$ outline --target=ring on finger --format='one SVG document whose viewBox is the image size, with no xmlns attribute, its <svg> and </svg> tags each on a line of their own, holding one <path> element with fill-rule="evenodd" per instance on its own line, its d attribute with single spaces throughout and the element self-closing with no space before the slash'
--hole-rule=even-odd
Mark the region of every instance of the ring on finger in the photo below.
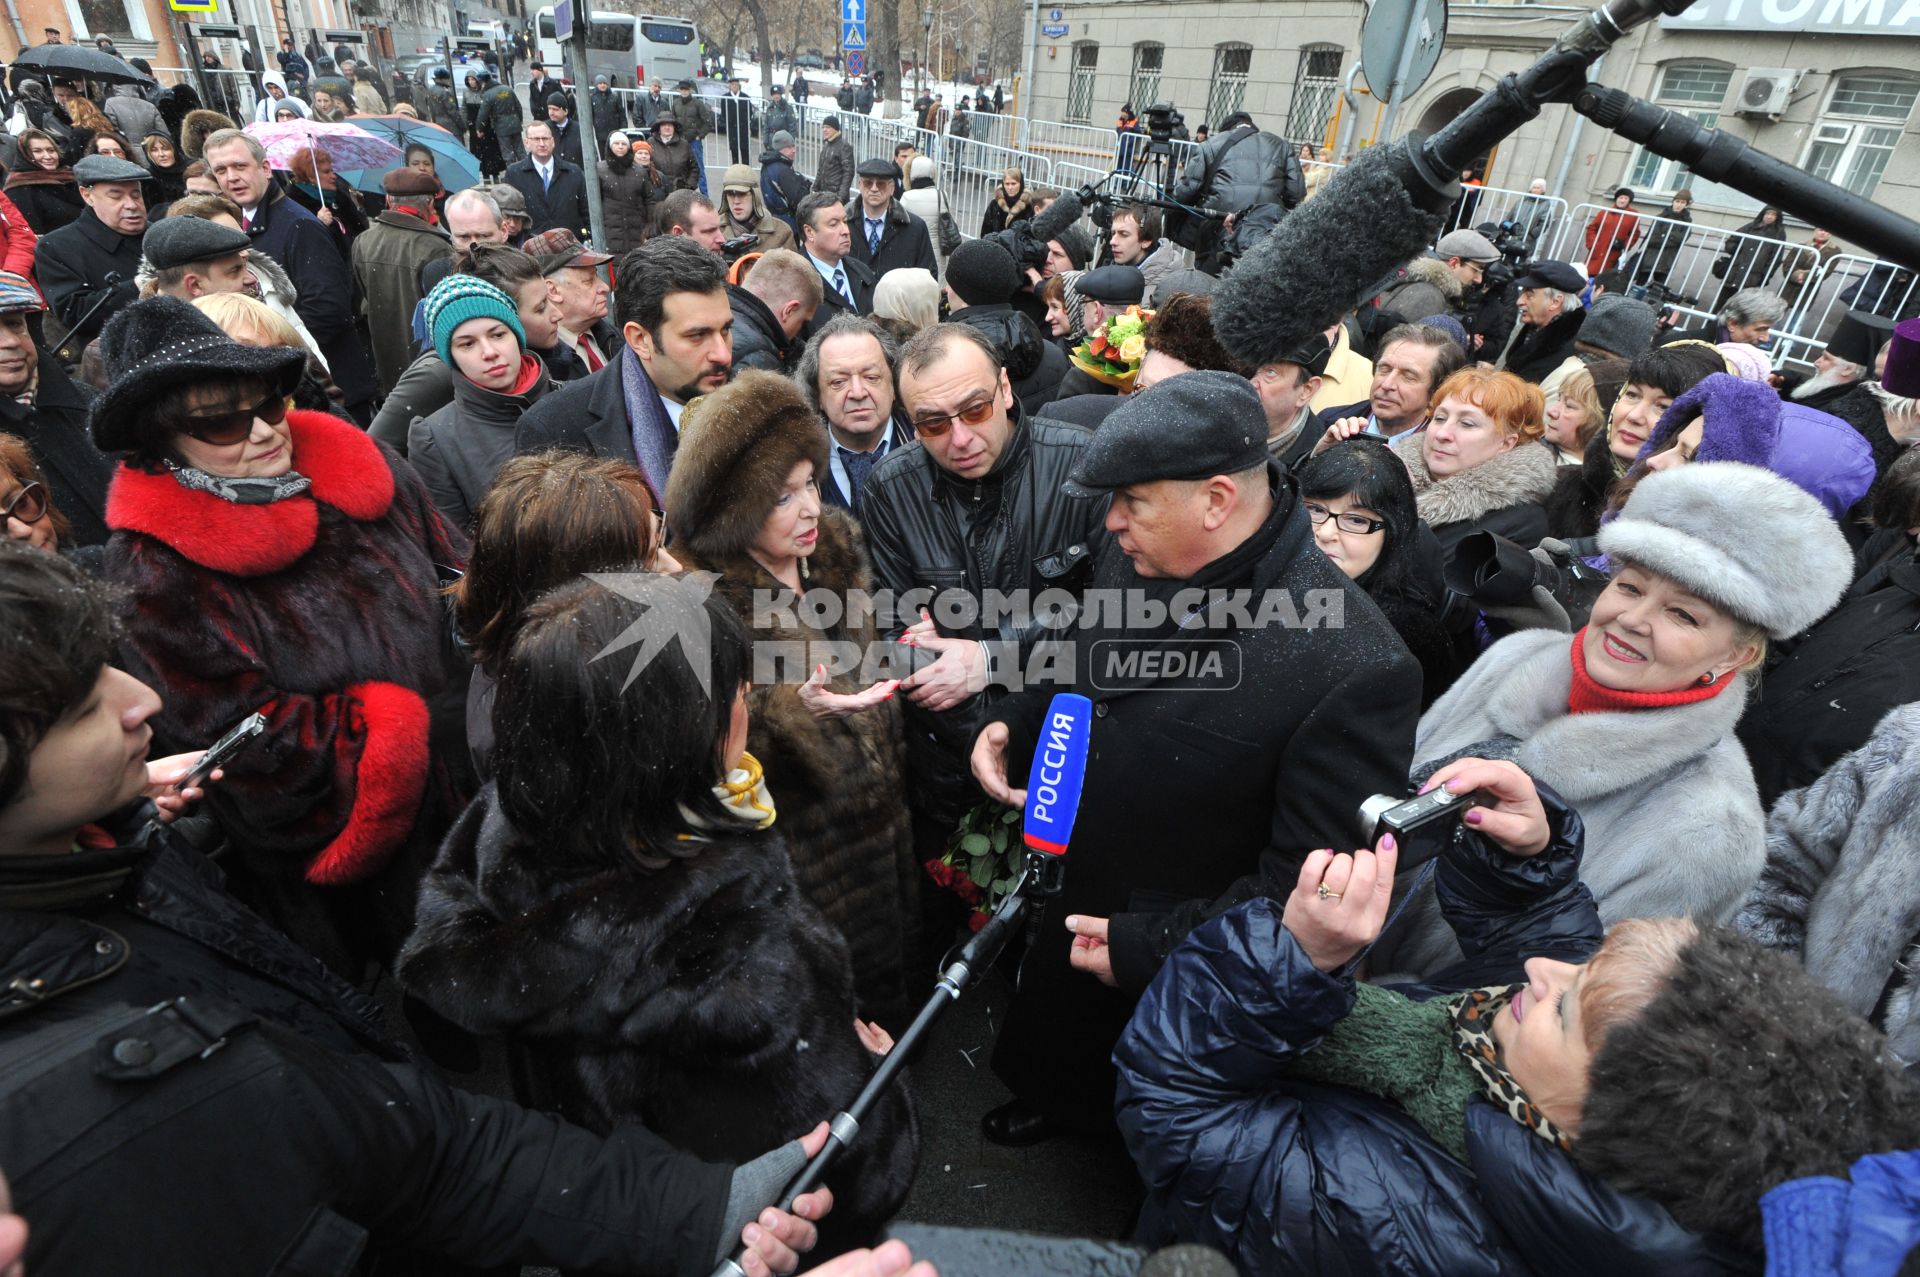
<svg viewBox="0 0 1920 1277">
<path fill-rule="evenodd" d="M 1342 898 L 1343 893 L 1335 891 L 1329 889 L 1327 885 L 1323 882 L 1317 888 L 1316 894 L 1319 898 L 1324 900 L 1329 899 L 1337 900 Z"/>
</svg>

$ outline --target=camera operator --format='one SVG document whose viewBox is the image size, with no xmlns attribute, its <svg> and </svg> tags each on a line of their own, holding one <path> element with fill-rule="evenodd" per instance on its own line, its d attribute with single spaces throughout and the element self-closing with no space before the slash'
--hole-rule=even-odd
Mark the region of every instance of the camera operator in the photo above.
<svg viewBox="0 0 1920 1277">
<path fill-rule="evenodd" d="M 1485 269 L 1502 258 L 1494 243 L 1474 230 L 1459 229 L 1442 236 L 1433 250 L 1406 264 L 1399 273 L 1399 279 L 1377 297 L 1376 305 L 1382 323 L 1418 322 L 1434 315 L 1458 315 L 1469 288 L 1482 283 Z"/>
<path fill-rule="evenodd" d="M 1224 219 L 1210 246 L 1195 251 L 1202 268 L 1216 274 L 1266 235 L 1305 198 L 1305 178 L 1294 148 L 1286 139 L 1257 129 L 1247 111 L 1238 111 L 1227 119 L 1224 131 L 1206 143 L 1186 165 L 1170 196 L 1177 202 L 1206 209 Z"/>
</svg>

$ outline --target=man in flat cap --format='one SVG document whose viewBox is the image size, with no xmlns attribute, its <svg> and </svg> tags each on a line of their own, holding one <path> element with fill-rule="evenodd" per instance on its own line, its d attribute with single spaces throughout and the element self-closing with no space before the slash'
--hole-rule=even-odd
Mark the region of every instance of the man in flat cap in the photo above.
<svg viewBox="0 0 1920 1277">
<path fill-rule="evenodd" d="M 581 359 L 589 373 L 600 371 L 617 350 L 618 332 L 608 318 L 611 290 L 600 269 L 615 260 L 611 255 L 590 250 L 569 230 L 555 229 L 527 239 L 521 247 L 536 261 L 542 275 L 550 281 L 559 309 L 558 339 Z"/>
<path fill-rule="evenodd" d="M 1579 271 L 1564 262 L 1545 260 L 1530 263 L 1514 281 L 1520 291 L 1518 301 L 1519 320 L 1496 366 L 1537 384 L 1575 352 L 1575 343 L 1585 319 L 1579 296 L 1586 283 Z"/>
<path fill-rule="evenodd" d="M 901 181 L 899 169 L 889 160 L 874 158 L 861 162 L 856 170 L 859 198 L 857 207 L 847 210 L 852 242 L 851 257 L 869 268 L 876 280 L 897 267 L 922 267 L 939 279 L 940 271 L 925 221 L 902 207 L 896 197 Z"/>
<path fill-rule="evenodd" d="M 141 259 L 141 241 L 148 225 L 143 183 L 151 177 L 144 168 L 122 159 L 93 154 L 73 164 L 73 175 L 88 210 L 69 224 L 41 238 L 36 248 L 35 272 L 50 309 L 71 335 L 63 345 L 76 354 L 122 308 L 137 299 L 136 277 Z"/>
<path fill-rule="evenodd" d="M 436 176 L 406 166 L 386 172 L 382 181 L 388 205 L 353 242 L 351 260 L 370 333 L 378 383 L 382 397 L 390 392 L 410 362 L 413 313 L 422 298 L 420 283 L 423 267 L 453 255 L 452 239 L 440 223 L 433 204 L 441 186 Z"/>
<path fill-rule="evenodd" d="M 201 296 L 240 292 L 259 297 L 259 283 L 249 260 L 251 240 L 242 230 L 196 216 L 173 216 L 161 220 L 148 230 L 141 249 L 153 276 L 153 293 L 192 301 Z"/>
<path fill-rule="evenodd" d="M 1137 267 L 1125 265 L 1108 265 L 1082 273 L 1073 288 L 1081 300 L 1081 320 L 1084 330 L 1090 334 L 1098 332 L 1108 319 L 1141 302 L 1146 288 L 1145 276 Z M 1118 389 L 1089 375 L 1076 366 L 1069 370 L 1060 383 L 1058 397 L 1062 399 L 1086 395 L 1118 395 Z"/>
<path fill-rule="evenodd" d="M 1369 598 L 1318 550 L 1295 483 L 1269 456 L 1263 403 L 1244 376 L 1195 370 L 1133 394 L 1107 418 L 1078 460 L 1066 494 L 1112 498 L 1104 525 L 1113 538 L 1099 556 L 1057 686 L 1030 686 L 997 704 L 972 749 L 972 771 L 989 797 L 1016 804 L 1048 703 L 1055 691 L 1075 690 L 1094 701 L 1091 742 L 1064 892 L 1049 903 L 995 1051 L 993 1066 L 1017 1097 L 982 1121 L 988 1137 L 1006 1144 L 1031 1143 L 1063 1130 L 1109 1131 L 1113 1128 L 1111 1051 L 1138 995 L 1172 948 L 1203 918 L 1259 893 L 1284 899 L 1315 847 L 1353 848 L 1358 805 L 1372 793 L 1405 794 L 1422 682 L 1419 666 Z M 1097 605 L 1104 593 L 1123 601 L 1119 607 Z"/>
</svg>

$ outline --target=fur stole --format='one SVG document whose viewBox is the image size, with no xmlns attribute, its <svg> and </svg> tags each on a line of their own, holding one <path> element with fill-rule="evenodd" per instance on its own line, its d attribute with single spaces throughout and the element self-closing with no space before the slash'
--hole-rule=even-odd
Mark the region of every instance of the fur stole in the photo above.
<svg viewBox="0 0 1920 1277">
<path fill-rule="evenodd" d="M 1495 511 L 1523 505 L 1539 504 L 1550 494 L 1557 478 L 1557 466 L 1551 450 L 1537 443 L 1521 443 L 1479 465 L 1443 479 L 1436 479 L 1427 468 L 1421 445 L 1425 435 L 1425 428 L 1400 435 L 1389 445 L 1407 466 L 1415 490 L 1418 515 L 1430 527 L 1475 521 Z"/>
<path fill-rule="evenodd" d="M 186 489 L 169 474 L 119 465 L 108 494 L 107 521 L 110 528 L 151 536 L 196 565 L 233 576 L 264 576 L 287 569 L 315 547 L 320 521 L 317 503 L 325 503 L 356 522 L 371 522 L 387 514 L 395 496 L 395 475 L 381 448 L 359 429 L 325 413 L 297 410 L 288 413 L 295 470 L 310 480 L 313 487 L 305 494 L 267 505 L 236 505 L 210 493 Z"/>
</svg>

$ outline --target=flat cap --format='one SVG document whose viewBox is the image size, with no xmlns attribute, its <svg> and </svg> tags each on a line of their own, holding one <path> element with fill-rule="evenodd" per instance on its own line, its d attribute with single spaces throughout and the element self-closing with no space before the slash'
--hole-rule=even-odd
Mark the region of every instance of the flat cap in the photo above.
<svg viewBox="0 0 1920 1277">
<path fill-rule="evenodd" d="M 856 175 L 861 178 L 887 178 L 899 183 L 902 179 L 899 167 L 890 160 L 879 157 L 873 157 L 861 162 L 856 169 Z"/>
<path fill-rule="evenodd" d="M 1077 290 L 1082 297 L 1110 304 L 1129 305 L 1138 304 L 1145 294 L 1145 277 L 1137 267 L 1114 264 L 1083 273 L 1077 284 Z"/>
<path fill-rule="evenodd" d="M 499 183 L 484 187 L 485 191 L 492 197 L 503 216 L 512 216 L 524 219 L 531 218 L 523 193 L 509 183 Z"/>
<path fill-rule="evenodd" d="M 1450 232 L 1440 238 L 1435 247 L 1435 255 L 1443 260 L 1455 257 L 1484 265 L 1491 264 L 1499 260 L 1501 255 L 1493 243 L 1485 236 L 1474 230 L 1462 228 Z"/>
<path fill-rule="evenodd" d="M 1134 484 L 1171 480 L 1193 480 L 1243 472 L 1267 461 L 1267 421 L 1259 394 L 1247 379 L 1227 372 L 1210 370 L 1182 373 L 1129 396 L 1108 415 L 1082 454 L 1063 490 L 1072 497 L 1091 497 Z"/>
<path fill-rule="evenodd" d="M 1544 287 L 1567 293 L 1578 293 L 1584 289 L 1587 281 L 1575 267 L 1563 262 L 1548 260 L 1530 262 L 1514 282 L 1522 289 Z"/>
<path fill-rule="evenodd" d="M 202 218 L 189 216 L 171 216 L 152 224 L 142 242 L 142 253 L 157 272 L 192 263 L 210 261 L 237 253 L 248 248 L 252 242 L 246 233 Z"/>
<path fill-rule="evenodd" d="M 433 174 L 409 167 L 403 166 L 388 171 L 382 178 L 383 189 L 388 196 L 404 196 L 435 195 L 442 189 L 438 178 Z"/>
<path fill-rule="evenodd" d="M 142 182 L 151 180 L 152 174 L 146 169 L 127 160 L 101 155 L 88 155 L 74 164 L 72 170 L 77 185 L 86 186 L 103 182 Z"/>
<path fill-rule="evenodd" d="M 677 82 L 676 89 L 691 90 L 696 87 L 694 81 L 690 79 L 682 79 Z"/>
<path fill-rule="evenodd" d="M 613 260 L 610 255 L 592 251 L 582 244 L 570 229 L 556 228 L 527 238 L 521 245 L 521 249 L 536 260 L 542 275 L 551 275 L 561 269 L 574 266 L 594 267 Z"/>
<path fill-rule="evenodd" d="M 1315 332 L 1296 347 L 1282 356 L 1276 362 L 1294 363 L 1303 369 L 1302 380 L 1324 374 L 1332 353 L 1332 346 L 1323 332 Z"/>
</svg>

